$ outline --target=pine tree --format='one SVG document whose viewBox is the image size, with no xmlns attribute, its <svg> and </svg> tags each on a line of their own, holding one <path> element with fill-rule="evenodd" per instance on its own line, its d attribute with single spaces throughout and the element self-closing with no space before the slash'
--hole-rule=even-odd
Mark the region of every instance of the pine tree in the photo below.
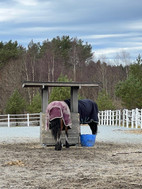
<svg viewBox="0 0 142 189">
<path fill-rule="evenodd" d="M 114 104 L 113 103 L 113 102 L 109 96 L 105 91 L 106 90 L 102 90 L 98 95 L 98 97 L 96 101 L 97 105 L 98 105 L 98 109 L 101 111 L 106 110 L 114 110 L 115 108 Z"/>
<path fill-rule="evenodd" d="M 24 99 L 20 94 L 18 91 L 19 90 L 15 90 L 8 100 L 6 106 L 5 112 L 8 114 L 15 114 L 24 113 L 24 111 L 26 107 L 26 103 Z"/>
<path fill-rule="evenodd" d="M 28 111 L 31 113 L 40 113 L 41 111 L 41 96 L 39 92 L 33 97 L 31 104 L 28 106 Z"/>
<path fill-rule="evenodd" d="M 58 101 L 68 99 L 70 98 L 70 87 L 54 87 L 52 90 L 52 91 L 49 98 L 49 102 L 55 101 L 58 100 Z M 57 81 L 60 82 L 70 82 L 72 81 L 68 79 L 66 75 L 64 76 L 61 74 L 58 79 Z"/>
<path fill-rule="evenodd" d="M 128 78 L 124 81 L 119 82 L 116 87 L 115 92 L 118 97 L 122 100 L 122 105 L 127 108 L 129 109 L 138 108 L 142 108 L 142 76 L 142 60 L 140 54 L 137 59 L 137 62 L 131 65 L 130 68 L 128 76 Z"/>
</svg>

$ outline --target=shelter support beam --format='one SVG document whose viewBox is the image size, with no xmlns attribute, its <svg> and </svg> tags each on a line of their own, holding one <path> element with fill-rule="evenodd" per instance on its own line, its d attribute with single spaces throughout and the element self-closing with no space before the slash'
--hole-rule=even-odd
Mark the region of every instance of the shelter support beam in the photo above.
<svg viewBox="0 0 142 189">
<path fill-rule="evenodd" d="M 46 109 L 48 104 L 48 87 L 46 87 L 41 90 L 42 98 L 42 112 L 45 113 L 46 113 Z"/>
<path fill-rule="evenodd" d="M 78 111 L 78 91 L 79 87 L 71 87 L 71 112 L 77 113 Z"/>
</svg>

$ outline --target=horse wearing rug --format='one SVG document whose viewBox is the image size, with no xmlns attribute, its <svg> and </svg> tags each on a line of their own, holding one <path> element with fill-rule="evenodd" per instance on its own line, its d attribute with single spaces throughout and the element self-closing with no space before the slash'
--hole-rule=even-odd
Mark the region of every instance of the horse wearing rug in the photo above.
<svg viewBox="0 0 142 189">
<path fill-rule="evenodd" d="M 97 104 L 93 101 L 88 99 L 84 99 L 82 100 L 78 100 L 78 112 L 80 115 L 80 124 L 87 124 L 89 125 L 92 132 L 92 134 L 97 134 L 98 122 L 98 108 Z M 65 101 L 69 107 L 70 109 L 70 99 L 66 100 Z"/>
<path fill-rule="evenodd" d="M 70 129 L 72 124 L 71 121 L 71 117 L 70 110 L 67 104 L 63 101 L 52 101 L 47 107 L 46 114 L 47 112 L 47 128 L 51 129 L 51 132 L 56 142 L 55 146 L 55 150 L 60 150 L 62 149 L 62 145 L 60 137 L 61 135 L 61 131 L 64 130 L 65 130 L 65 137 L 66 141 L 65 142 L 66 148 L 69 148 L 68 135 L 68 129 Z"/>
</svg>

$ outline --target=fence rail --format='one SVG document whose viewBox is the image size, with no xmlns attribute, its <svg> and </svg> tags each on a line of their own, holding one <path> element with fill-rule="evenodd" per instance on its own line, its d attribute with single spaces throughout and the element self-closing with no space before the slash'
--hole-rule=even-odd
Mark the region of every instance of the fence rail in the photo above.
<svg viewBox="0 0 142 189">
<path fill-rule="evenodd" d="M 102 125 L 109 125 L 107 126 L 111 125 L 120 126 L 130 128 L 142 128 L 142 109 L 135 108 L 137 109 L 127 110 L 129 109 L 119 110 L 113 110 L 115 111 L 110 110 L 100 111 L 99 114 L 99 124 Z"/>
<path fill-rule="evenodd" d="M 137 109 L 130 110 L 126 109 L 122 110 L 116 110 L 112 111 L 112 110 L 99 111 L 99 125 L 105 125 L 109 126 L 109 125 L 126 127 L 129 128 L 141 128 L 142 130 L 142 109 L 141 109 L 135 108 Z M 24 126 L 40 126 L 40 113 L 36 113 L 32 114 L 14 114 L 0 115 L 0 127 L 5 127 Z"/>
<path fill-rule="evenodd" d="M 40 113 L 36 113 L 32 114 L 12 114 L 0 115 L 0 127 L 7 127 L 22 126 L 40 126 Z"/>
</svg>

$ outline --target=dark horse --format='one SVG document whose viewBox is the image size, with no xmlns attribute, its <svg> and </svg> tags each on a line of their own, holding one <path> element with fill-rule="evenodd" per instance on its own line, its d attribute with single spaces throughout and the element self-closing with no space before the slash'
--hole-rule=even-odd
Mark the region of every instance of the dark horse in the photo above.
<svg viewBox="0 0 142 189">
<path fill-rule="evenodd" d="M 47 116 L 47 129 L 48 127 L 51 131 L 52 135 L 54 138 L 56 143 L 55 146 L 55 150 L 61 150 L 62 148 L 61 138 L 60 138 L 62 130 L 65 130 L 65 144 L 66 148 L 69 148 L 68 135 L 68 129 L 72 128 L 71 127 L 71 116 L 69 108 L 65 102 L 63 101 L 52 101 L 47 107 L 47 112 L 46 110 Z"/>
<path fill-rule="evenodd" d="M 97 134 L 98 126 L 98 108 L 97 104 L 93 101 L 88 99 L 84 99 L 82 100 L 78 100 L 78 112 L 80 116 L 80 124 L 87 124 L 89 125 L 93 135 Z M 68 104 L 68 105 L 70 109 L 70 99 L 64 101 Z"/>
</svg>

